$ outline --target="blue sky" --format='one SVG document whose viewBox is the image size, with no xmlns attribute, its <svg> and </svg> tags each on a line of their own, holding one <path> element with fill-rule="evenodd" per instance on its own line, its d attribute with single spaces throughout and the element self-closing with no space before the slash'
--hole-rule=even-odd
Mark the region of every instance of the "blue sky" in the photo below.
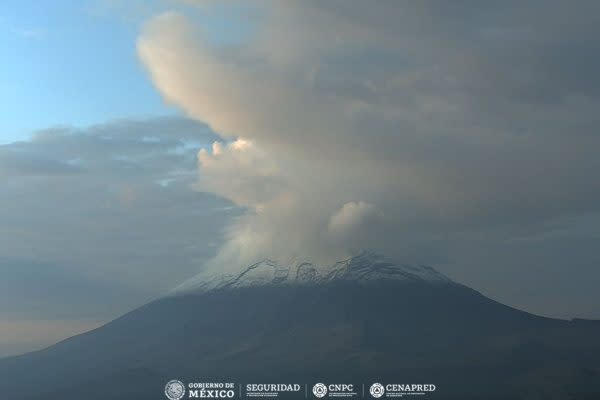
<svg viewBox="0 0 600 400">
<path fill-rule="evenodd" d="M 160 96 L 153 87 L 136 56 L 135 42 L 141 22 L 112 15 L 112 10 L 101 4 L 71 1 L 44 1 L 28 2 L 8 0 L 0 12 L 0 100 L 0 144 L 28 137 L 32 131 L 58 125 L 88 125 L 121 118 L 141 118 L 150 116 L 174 114 L 176 110 L 164 104 Z"/>
<path fill-rule="evenodd" d="M 139 1 L 117 2 L 105 0 L 96 0 L 85 2 L 71 0 L 26 2 L 15 0 L 6 0 L 0 14 L 0 111 L 0 143 L 7 143 L 29 137 L 33 131 L 55 126 L 85 126 L 123 118 L 143 118 L 179 114 L 179 110 L 164 103 L 149 79 L 137 57 L 135 48 L 141 25 L 151 16 L 162 11 L 182 8 L 201 23 L 211 41 L 222 43 L 234 42 L 247 33 L 250 25 L 247 19 L 248 9 L 233 15 L 224 7 L 215 7 L 208 11 L 171 2 Z"/>
</svg>

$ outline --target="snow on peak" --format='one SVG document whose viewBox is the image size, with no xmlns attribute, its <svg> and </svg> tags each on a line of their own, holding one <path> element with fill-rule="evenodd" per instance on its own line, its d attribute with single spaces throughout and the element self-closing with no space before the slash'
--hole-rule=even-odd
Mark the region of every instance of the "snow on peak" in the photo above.
<svg viewBox="0 0 600 400">
<path fill-rule="evenodd" d="M 336 281 L 352 281 L 365 282 L 383 280 L 444 284 L 453 283 L 450 279 L 430 267 L 421 265 L 417 266 L 402 264 L 397 264 L 382 256 L 368 251 L 364 251 L 354 256 L 329 266 L 321 266 L 305 261 L 286 264 L 280 264 L 268 259 L 264 259 L 247 267 L 237 274 L 226 274 L 213 276 L 199 275 L 190 279 L 174 289 L 173 293 L 196 291 L 203 292 L 218 289 L 273 285 L 305 285 L 312 284 L 316 285 L 325 284 Z"/>
</svg>

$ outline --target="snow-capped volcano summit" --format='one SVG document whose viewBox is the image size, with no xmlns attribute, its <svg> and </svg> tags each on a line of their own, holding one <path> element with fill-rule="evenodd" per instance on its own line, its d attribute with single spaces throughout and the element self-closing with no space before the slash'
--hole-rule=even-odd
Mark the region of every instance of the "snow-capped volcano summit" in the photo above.
<svg viewBox="0 0 600 400">
<path fill-rule="evenodd" d="M 197 275 L 176 288 L 172 293 L 180 293 L 192 291 L 202 292 L 219 289 L 229 289 L 245 287 L 269 285 L 320 285 L 338 281 L 344 281 L 367 282 L 385 280 L 404 281 L 408 283 L 453 284 L 451 280 L 431 267 L 420 265 L 416 266 L 404 264 L 397 264 L 385 257 L 369 251 L 363 251 L 353 256 L 330 265 L 318 265 L 309 261 L 291 262 L 286 264 L 278 263 L 269 259 L 264 259 L 244 268 L 240 272 L 233 274 L 210 275 L 206 274 Z"/>
</svg>

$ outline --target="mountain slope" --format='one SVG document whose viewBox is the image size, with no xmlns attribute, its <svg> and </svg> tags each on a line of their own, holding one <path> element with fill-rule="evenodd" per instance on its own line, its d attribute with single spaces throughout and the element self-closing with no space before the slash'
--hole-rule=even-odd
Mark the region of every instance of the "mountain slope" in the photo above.
<svg viewBox="0 0 600 400">
<path fill-rule="evenodd" d="M 96 330 L 69 339 L 42 351 L 0 361 L 0 392 L 10 399 L 63 399 L 66 393 L 85 393 L 85 399 L 162 399 L 164 382 L 174 378 L 186 381 L 287 382 L 308 383 L 316 381 L 367 382 L 372 380 L 411 383 L 433 383 L 439 386 L 434 398 L 558 398 L 597 398 L 600 393 L 600 325 L 595 321 L 564 321 L 539 317 L 499 304 L 466 287 L 452 282 L 429 268 L 396 266 L 368 253 L 325 270 L 314 268 L 311 279 L 299 278 L 291 272 L 313 271 L 301 263 L 287 268 L 266 261 L 247 268 L 234 279 L 219 276 L 209 285 L 150 303 Z"/>
</svg>

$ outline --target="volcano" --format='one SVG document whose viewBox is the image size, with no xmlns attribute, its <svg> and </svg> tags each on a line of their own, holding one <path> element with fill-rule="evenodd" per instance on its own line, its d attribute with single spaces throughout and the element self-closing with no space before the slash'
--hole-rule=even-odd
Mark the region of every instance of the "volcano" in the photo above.
<svg viewBox="0 0 600 400">
<path fill-rule="evenodd" d="M 454 282 L 430 267 L 399 265 L 373 253 L 364 252 L 325 268 L 305 261 L 283 265 L 265 259 L 235 274 L 198 278 L 186 282 L 170 295 L 143 306 L 95 330 L 70 338 L 43 350 L 0 360 L 0 398 L 13 400 L 95 399 L 164 399 L 164 384 L 172 379 L 194 382 L 282 383 L 349 382 L 435 383 L 436 391 L 424 397 L 447 399 L 600 399 L 600 321 L 582 320 L 559 320 L 537 316 L 500 304 L 465 286 Z M 303 392 L 301 398 L 315 398 Z"/>
</svg>

